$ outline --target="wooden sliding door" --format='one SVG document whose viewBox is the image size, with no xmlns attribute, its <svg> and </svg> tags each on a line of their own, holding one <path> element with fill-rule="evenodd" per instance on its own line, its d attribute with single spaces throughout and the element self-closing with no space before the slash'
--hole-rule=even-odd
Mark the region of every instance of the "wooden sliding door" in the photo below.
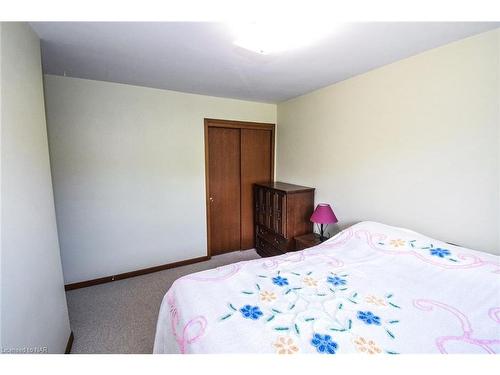
<svg viewBox="0 0 500 375">
<path fill-rule="evenodd" d="M 218 253 L 222 253 L 240 248 L 240 230 L 241 222 L 240 199 L 240 129 L 210 127 L 208 130 L 208 148 L 209 170 L 210 179 L 209 200 L 211 215 L 210 220 L 211 246 Z"/>
<path fill-rule="evenodd" d="M 234 121 L 205 119 L 205 146 L 206 168 L 208 255 L 215 255 L 241 249 L 255 248 L 253 208 L 253 184 L 259 182 L 268 182 L 273 180 L 274 172 L 274 124 L 266 124 Z"/>
<path fill-rule="evenodd" d="M 255 242 L 254 235 L 255 229 L 253 203 L 253 184 L 260 182 L 268 182 L 273 180 L 272 162 L 271 158 L 272 152 L 272 135 L 271 130 L 247 129 L 241 129 L 241 249 L 249 249 L 255 247 Z"/>
</svg>

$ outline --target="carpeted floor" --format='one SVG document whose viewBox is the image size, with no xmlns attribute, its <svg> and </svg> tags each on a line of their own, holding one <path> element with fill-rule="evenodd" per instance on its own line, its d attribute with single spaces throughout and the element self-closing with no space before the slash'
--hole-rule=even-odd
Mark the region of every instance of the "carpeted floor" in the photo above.
<svg viewBox="0 0 500 375">
<path fill-rule="evenodd" d="M 71 353 L 152 353 L 158 312 L 163 297 L 173 282 L 178 278 L 184 275 L 240 261 L 260 258 L 254 250 L 246 250 L 215 256 L 208 261 L 99 285 L 66 292 L 67 298 L 71 328 L 74 334 L 74 341 Z"/>
</svg>

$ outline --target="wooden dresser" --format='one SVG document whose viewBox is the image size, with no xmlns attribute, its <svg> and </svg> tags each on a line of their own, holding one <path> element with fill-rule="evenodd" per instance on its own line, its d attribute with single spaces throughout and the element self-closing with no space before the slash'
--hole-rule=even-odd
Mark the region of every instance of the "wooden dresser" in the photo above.
<svg viewBox="0 0 500 375">
<path fill-rule="evenodd" d="M 280 182 L 269 182 L 271 183 L 254 184 L 254 204 L 255 210 L 254 214 L 256 239 L 255 243 L 256 249 L 258 254 L 264 257 L 280 255 L 295 249 L 294 237 L 313 232 L 313 224 L 310 219 L 314 209 L 314 188 L 301 186 Z"/>
</svg>

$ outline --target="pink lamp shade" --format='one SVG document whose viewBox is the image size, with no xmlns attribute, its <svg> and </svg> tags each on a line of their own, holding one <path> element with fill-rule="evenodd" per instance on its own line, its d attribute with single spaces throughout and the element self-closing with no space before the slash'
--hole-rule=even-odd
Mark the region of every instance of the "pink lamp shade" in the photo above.
<svg viewBox="0 0 500 375">
<path fill-rule="evenodd" d="M 328 224 L 337 223 L 338 221 L 332 209 L 329 204 L 321 203 L 317 205 L 317 206 L 310 219 L 312 223 L 313 222 L 319 224 Z"/>
</svg>

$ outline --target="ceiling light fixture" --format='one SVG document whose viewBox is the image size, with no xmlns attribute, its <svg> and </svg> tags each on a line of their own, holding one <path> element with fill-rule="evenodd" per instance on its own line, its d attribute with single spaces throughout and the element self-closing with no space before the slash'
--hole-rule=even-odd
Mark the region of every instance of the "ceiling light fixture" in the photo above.
<svg viewBox="0 0 500 375">
<path fill-rule="evenodd" d="M 256 21 L 243 23 L 231 24 L 230 27 L 235 37 L 234 44 L 242 48 L 261 54 L 269 54 L 278 53 L 306 46 L 311 44 L 319 40 L 327 35 L 332 31 L 333 27 L 332 23 L 313 22 L 306 24 L 303 22 L 284 22 Z"/>
</svg>

